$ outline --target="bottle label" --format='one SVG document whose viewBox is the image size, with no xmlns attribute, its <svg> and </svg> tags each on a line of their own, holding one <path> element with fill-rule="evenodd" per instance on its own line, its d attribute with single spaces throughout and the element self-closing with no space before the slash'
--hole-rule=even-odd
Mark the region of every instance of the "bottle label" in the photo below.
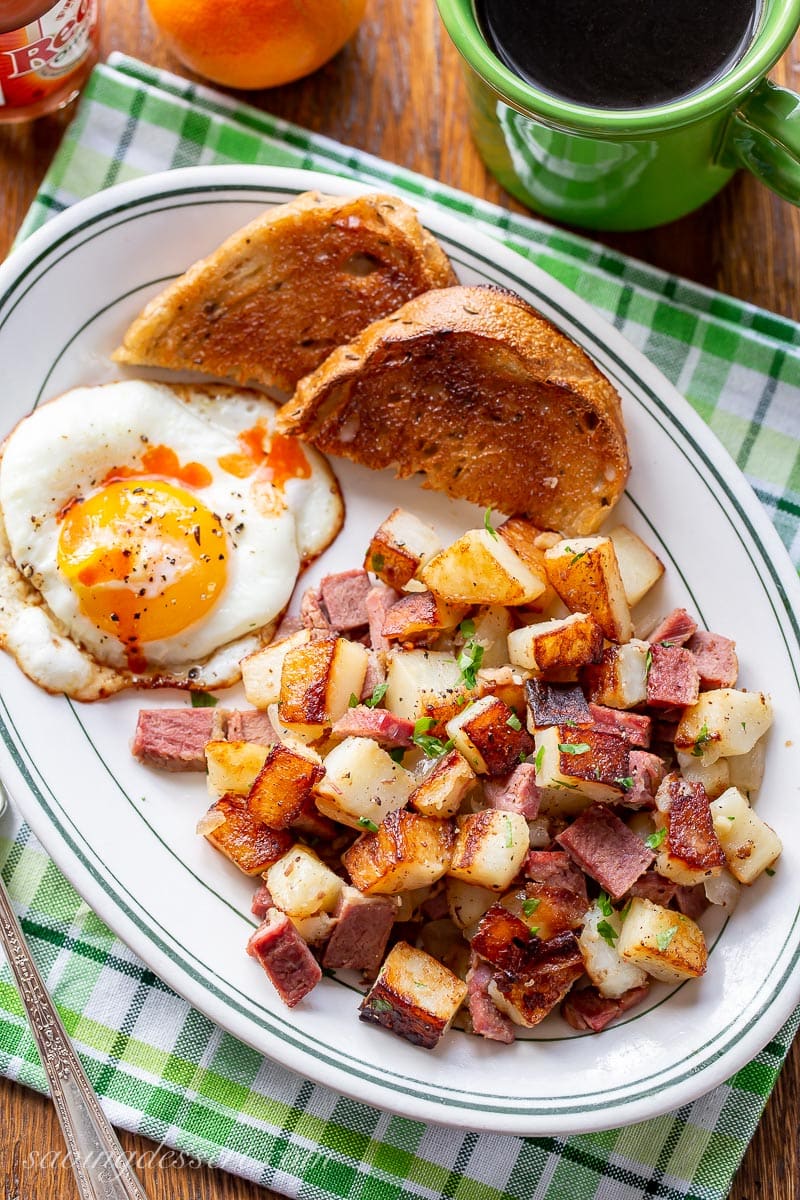
<svg viewBox="0 0 800 1200">
<path fill-rule="evenodd" d="M 61 0 L 37 20 L 18 30 L 0 34 L 0 105 L 22 107 L 42 101 L 51 93 L 63 88 L 69 75 L 78 69 L 92 49 L 95 36 L 97 16 L 97 0 Z"/>
</svg>

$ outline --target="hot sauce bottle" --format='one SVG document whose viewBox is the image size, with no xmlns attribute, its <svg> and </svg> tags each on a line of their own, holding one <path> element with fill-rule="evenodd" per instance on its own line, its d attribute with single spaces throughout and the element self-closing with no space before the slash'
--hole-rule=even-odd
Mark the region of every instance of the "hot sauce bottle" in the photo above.
<svg viewBox="0 0 800 1200">
<path fill-rule="evenodd" d="M 97 58 L 98 48 L 98 25 L 97 0 L 38 0 L 0 0 L 0 123 L 34 118 L 64 106 L 78 94 Z"/>
</svg>

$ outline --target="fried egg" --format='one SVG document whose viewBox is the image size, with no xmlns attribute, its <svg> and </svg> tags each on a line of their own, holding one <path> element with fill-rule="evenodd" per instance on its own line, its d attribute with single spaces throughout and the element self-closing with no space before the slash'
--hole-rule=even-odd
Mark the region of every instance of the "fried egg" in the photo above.
<svg viewBox="0 0 800 1200">
<path fill-rule="evenodd" d="M 239 659 L 269 637 L 293 590 L 299 570 L 329 545 L 342 526 L 343 508 L 338 485 L 325 460 L 316 451 L 272 431 L 276 405 L 258 394 L 231 389 L 130 380 L 97 387 L 77 388 L 40 407 L 18 425 L 5 442 L 0 463 L 0 642 L 36 684 L 78 699 L 93 699 L 135 684 L 221 687 L 237 681 Z"/>
</svg>

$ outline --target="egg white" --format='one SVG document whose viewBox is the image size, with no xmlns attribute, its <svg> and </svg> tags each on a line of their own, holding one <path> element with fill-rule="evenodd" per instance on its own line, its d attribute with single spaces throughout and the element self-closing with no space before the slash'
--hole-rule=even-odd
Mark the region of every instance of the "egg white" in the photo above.
<svg viewBox="0 0 800 1200">
<path fill-rule="evenodd" d="M 19 424 L 6 441 L 0 463 L 0 555 L 0 641 L 30 677 L 48 690 L 88 700 L 141 682 L 218 688 L 237 680 L 239 659 L 269 637 L 293 590 L 300 567 L 325 548 L 341 528 L 343 509 L 335 479 L 321 456 L 304 448 L 312 468 L 310 480 L 289 480 L 283 489 L 232 476 L 220 468 L 218 458 L 241 451 L 236 434 L 260 422 L 270 428 L 277 407 L 262 396 L 227 388 L 161 384 L 132 380 L 97 387 L 75 389 L 38 409 Z M 92 494 L 112 468 L 137 465 L 147 444 L 172 448 L 182 463 L 199 462 L 211 473 L 211 485 L 197 490 L 198 499 L 221 519 L 228 541 L 227 582 L 217 603 L 200 619 L 173 636 L 141 644 L 148 665 L 144 677 L 130 672 L 123 644 L 99 628 L 81 611 L 77 596 L 58 568 L 59 511 L 74 498 Z"/>
</svg>

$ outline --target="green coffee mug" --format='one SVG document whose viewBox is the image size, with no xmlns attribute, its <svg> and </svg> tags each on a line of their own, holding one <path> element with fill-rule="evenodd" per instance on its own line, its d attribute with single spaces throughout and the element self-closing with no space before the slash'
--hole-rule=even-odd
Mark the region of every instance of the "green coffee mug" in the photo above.
<svg viewBox="0 0 800 1200">
<path fill-rule="evenodd" d="M 436 0 L 443 22 L 465 63 L 472 131 L 481 156 L 505 189 L 535 211 L 564 222 L 590 228 L 621 231 L 647 228 L 671 221 L 702 205 L 723 187 L 737 168 L 744 166 L 786 200 L 800 205 L 800 96 L 771 84 L 765 77 L 790 44 L 800 22 L 800 0 L 764 0 L 757 31 L 745 54 L 725 75 L 701 89 L 670 104 L 633 110 L 596 109 L 567 101 L 532 86 L 508 69 L 488 46 L 476 18 L 473 0 Z"/>
</svg>

